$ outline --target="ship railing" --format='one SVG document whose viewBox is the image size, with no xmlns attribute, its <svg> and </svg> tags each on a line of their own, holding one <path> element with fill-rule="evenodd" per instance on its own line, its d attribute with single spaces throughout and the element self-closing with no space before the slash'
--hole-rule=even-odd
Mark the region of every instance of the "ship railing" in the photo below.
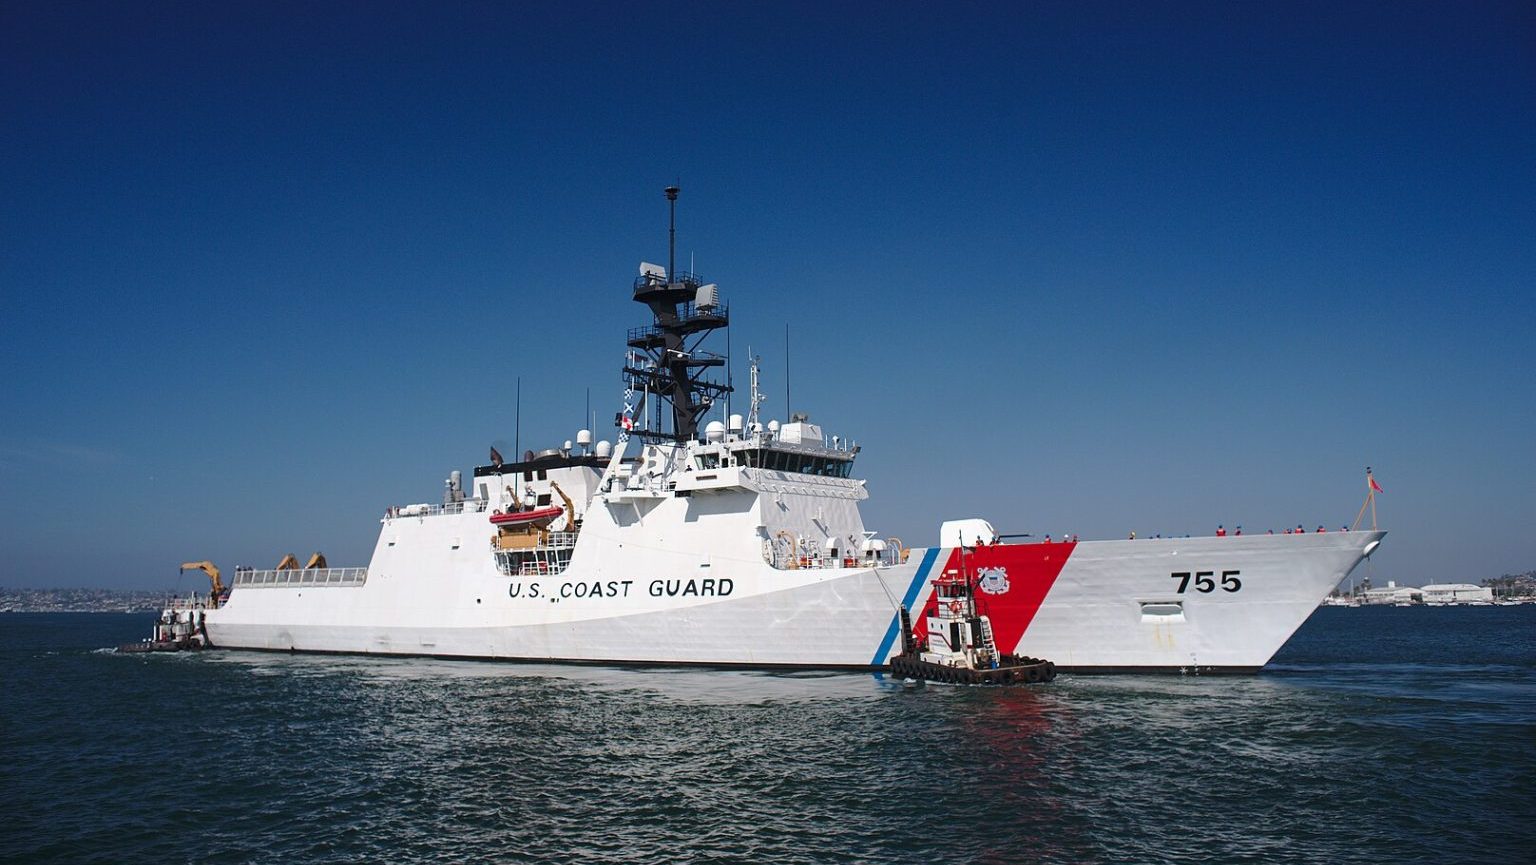
<svg viewBox="0 0 1536 865">
<path fill-rule="evenodd" d="M 558 557 L 550 560 L 526 561 L 520 566 L 517 572 L 517 576 L 544 576 L 557 575 L 563 572 L 569 565 L 568 559 L 564 557 Z"/>
<path fill-rule="evenodd" d="M 764 545 L 764 559 L 772 567 L 778 570 L 803 570 L 893 567 L 901 562 L 899 551 L 891 548 L 873 553 L 836 555 L 798 545 L 786 538 L 780 537 Z"/>
<path fill-rule="evenodd" d="M 365 584 L 368 570 L 365 566 L 340 568 L 281 569 L 273 570 L 241 570 L 235 574 L 234 586 L 242 588 L 289 587 L 329 587 L 360 586 Z"/>
<path fill-rule="evenodd" d="M 386 518 L 437 516 L 486 511 L 488 502 L 481 499 L 471 499 L 466 501 L 443 504 L 417 504 L 401 506 L 393 506 L 387 509 Z"/>
<path fill-rule="evenodd" d="M 644 289 L 662 287 L 672 284 L 684 284 L 696 289 L 703 284 L 701 277 L 691 272 L 679 270 L 672 274 L 670 278 L 654 277 L 642 274 L 634 280 L 634 290 L 638 292 Z"/>
<path fill-rule="evenodd" d="M 555 551 L 561 551 L 575 549 L 579 532 L 550 532 L 545 542 L 529 547 L 517 547 L 503 548 L 498 545 L 496 535 L 490 537 L 490 548 L 499 554 L 516 555 L 525 555 Z"/>
<path fill-rule="evenodd" d="M 677 324 L 683 324 L 697 320 L 702 320 L 710 323 L 728 321 L 729 315 L 728 305 L 723 301 L 717 304 L 701 307 L 692 302 L 682 305 L 677 314 Z M 648 339 L 666 333 L 665 329 L 659 325 L 651 325 L 628 328 L 626 338 L 631 342 Z"/>
<path fill-rule="evenodd" d="M 218 609 L 219 603 L 209 595 L 199 595 L 195 592 L 184 597 L 174 595 L 169 598 L 165 605 L 165 609 L 188 610 L 203 610 Z"/>
<path fill-rule="evenodd" d="M 578 532 L 549 532 L 547 543 L 540 545 L 540 549 L 558 550 L 561 549 L 571 549 L 575 547 L 578 535 Z"/>
</svg>

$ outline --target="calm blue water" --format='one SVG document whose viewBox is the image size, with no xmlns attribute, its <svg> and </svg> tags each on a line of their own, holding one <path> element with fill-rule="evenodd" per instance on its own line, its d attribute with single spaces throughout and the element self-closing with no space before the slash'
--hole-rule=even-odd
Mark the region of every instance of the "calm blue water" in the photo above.
<svg viewBox="0 0 1536 865">
<path fill-rule="evenodd" d="M 33 863 L 562 862 L 1518 862 L 1536 848 L 1536 605 L 1514 608 L 1322 609 L 1262 675 L 1244 678 L 1072 677 L 1031 689 L 908 688 L 866 675 L 781 675 L 704 671 L 654 671 L 233 653 L 125 657 L 100 650 L 147 634 L 145 615 L 0 614 L 0 861 Z"/>
</svg>

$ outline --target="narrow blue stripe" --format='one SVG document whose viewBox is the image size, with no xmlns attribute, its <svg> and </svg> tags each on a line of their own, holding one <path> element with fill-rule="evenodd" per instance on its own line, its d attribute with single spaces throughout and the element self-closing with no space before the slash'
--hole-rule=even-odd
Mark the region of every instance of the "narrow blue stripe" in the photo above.
<svg viewBox="0 0 1536 865">
<path fill-rule="evenodd" d="M 927 549 L 919 566 L 904 596 L 903 605 L 910 611 L 915 600 L 925 583 L 927 576 L 935 562 L 940 551 L 937 547 Z M 892 621 L 872 661 L 872 666 L 883 666 L 900 631 L 900 618 L 898 610 L 893 616 Z"/>
</svg>

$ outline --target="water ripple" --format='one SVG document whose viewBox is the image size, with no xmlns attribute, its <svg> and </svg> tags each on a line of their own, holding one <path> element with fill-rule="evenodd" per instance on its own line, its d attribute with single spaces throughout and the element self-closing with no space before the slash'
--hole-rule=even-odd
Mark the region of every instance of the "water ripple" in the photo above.
<svg viewBox="0 0 1536 865">
<path fill-rule="evenodd" d="M 5 630 L 2 799 L 11 826 L 0 840 L 0 861 L 293 863 L 509 861 L 694 862 L 1501 862 L 1520 858 L 1532 845 L 1536 664 L 1488 649 L 1480 631 L 1462 633 L 1479 659 L 1456 661 L 1444 627 L 1425 657 L 1358 654 L 1361 621 L 1335 618 L 1311 621 L 1271 672 L 1245 678 L 1063 677 L 1048 687 L 1014 690 L 913 687 L 867 675 L 794 675 L 688 670 L 644 670 L 228 653 L 135 657 L 96 653 L 91 629 L 143 628 L 139 617 L 87 617 L 64 645 L 38 650 L 52 636 Z M 1498 636 L 1512 646 L 1532 644 L 1524 630 Z"/>
</svg>

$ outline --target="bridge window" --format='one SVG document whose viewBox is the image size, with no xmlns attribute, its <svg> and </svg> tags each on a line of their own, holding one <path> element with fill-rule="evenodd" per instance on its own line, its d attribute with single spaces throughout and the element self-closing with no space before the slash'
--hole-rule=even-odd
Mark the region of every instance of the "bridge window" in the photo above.
<svg viewBox="0 0 1536 865">
<path fill-rule="evenodd" d="M 816 455 L 774 450 L 750 449 L 735 452 L 735 459 L 741 465 L 751 468 L 762 468 L 771 470 L 831 477 L 848 478 L 851 474 L 851 461 Z M 703 462 L 709 455 L 699 457 L 701 468 L 713 468 L 717 465 Z"/>
</svg>

